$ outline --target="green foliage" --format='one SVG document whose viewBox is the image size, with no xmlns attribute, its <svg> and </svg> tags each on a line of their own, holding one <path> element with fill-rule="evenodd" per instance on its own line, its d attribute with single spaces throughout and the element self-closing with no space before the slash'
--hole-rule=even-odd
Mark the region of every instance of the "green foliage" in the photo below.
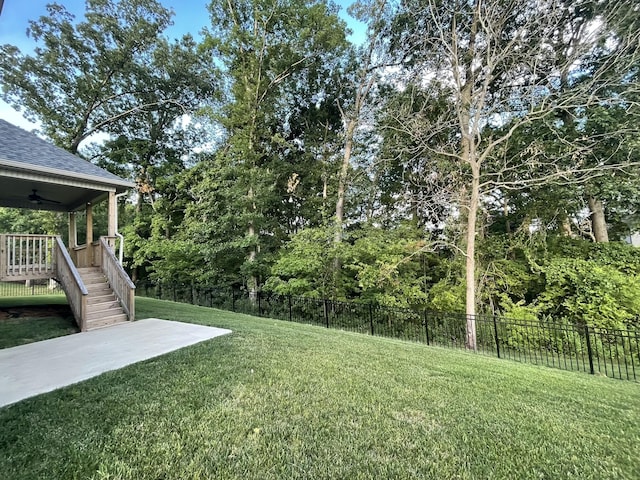
<svg viewBox="0 0 640 480">
<path fill-rule="evenodd" d="M 56 212 L 8 208 L 0 207 L 0 233 L 17 233 L 38 234 L 61 235 L 65 238 L 68 236 L 67 221 L 66 215 Z"/>
<path fill-rule="evenodd" d="M 525 322 L 534 322 L 538 320 L 538 311 L 533 305 L 526 305 L 523 299 L 515 304 L 507 295 L 503 295 L 502 300 L 500 304 L 501 308 L 501 316 L 510 319 L 521 320 Z"/>
<path fill-rule="evenodd" d="M 152 280 L 160 280 L 179 284 L 202 283 L 202 269 L 198 266 L 203 264 L 202 258 L 198 246 L 192 242 L 173 239 L 165 239 L 154 237 L 153 241 L 147 242 L 142 248 L 142 252 L 147 259 L 152 259 L 149 269 L 149 278 Z"/>
<path fill-rule="evenodd" d="M 354 298 L 383 305 L 405 307 L 422 303 L 426 300 L 423 243 L 416 231 L 406 227 L 390 231 L 372 227 L 368 227 L 354 230 L 339 244 L 334 243 L 335 227 L 322 227 L 313 229 L 306 229 L 293 237 L 274 265 L 265 287 L 278 293 L 343 299 Z M 340 269 L 336 269 L 336 258 L 340 263 Z"/>
<path fill-rule="evenodd" d="M 544 292 L 539 296 L 536 302 L 541 312 L 557 319 L 564 319 L 605 328 L 624 329 L 628 326 L 637 325 L 637 316 L 640 311 L 640 276 L 625 274 L 612 267 L 585 260 L 560 258 L 551 261 L 543 269 L 546 287 Z"/>
<path fill-rule="evenodd" d="M 539 313 L 537 308 L 532 305 L 526 305 L 523 299 L 515 304 L 508 295 L 502 294 L 500 304 L 500 316 L 507 318 L 506 325 L 501 325 L 500 332 L 500 337 L 505 346 L 515 351 L 526 351 L 527 349 L 535 351 L 551 351 L 562 352 L 562 342 L 553 342 L 550 346 L 548 337 L 550 332 L 554 332 L 554 329 L 542 328 L 537 328 L 538 322 L 543 323 L 543 319 L 539 318 Z"/>
<path fill-rule="evenodd" d="M 534 235 L 526 245 L 514 238 L 507 242 L 497 236 L 482 241 L 482 260 L 485 265 L 480 284 L 481 297 L 484 301 L 485 311 L 512 318 L 576 323 L 611 328 L 625 328 L 632 325 L 639 326 L 637 320 L 640 309 L 640 257 L 636 248 L 619 242 L 597 244 L 587 241 L 563 237 Z"/>
<path fill-rule="evenodd" d="M 460 112 L 478 112 L 472 150 L 482 157 L 475 278 L 479 311 L 538 321 L 552 320 L 617 327 L 633 324 L 638 313 L 640 258 L 636 250 L 618 243 L 600 244 L 557 236 L 568 227 L 589 225 L 582 212 L 585 198 L 596 197 L 603 202 L 612 234 L 635 226 L 639 197 L 638 169 L 599 169 L 638 158 L 637 114 L 637 69 L 619 61 L 638 47 L 621 41 L 637 33 L 637 12 L 618 20 L 608 0 L 588 10 L 545 7 L 545 17 L 528 0 L 479 4 L 487 23 L 480 25 L 469 1 L 454 16 L 447 2 L 384 4 L 374 1 L 356 2 L 350 11 L 368 24 L 370 45 L 351 49 L 335 5 L 326 1 L 212 0 L 209 7 L 213 22 L 200 45 L 189 35 L 172 43 L 161 37 L 172 13 L 155 0 L 88 0 L 86 17 L 77 22 L 59 5 L 49 6 L 49 15 L 31 23 L 30 34 L 39 45 L 32 56 L 5 45 L 0 52 L 0 71 L 5 99 L 41 123 L 44 134 L 71 151 L 95 131 L 111 135 L 102 145 L 85 150 L 96 163 L 137 183 L 137 196 L 120 214 L 127 265 L 137 279 L 150 278 L 167 282 L 259 286 L 278 293 L 359 300 L 390 306 L 426 305 L 432 310 L 465 311 L 463 235 L 471 167 L 464 157 L 461 139 Z M 66 234 L 66 219 L 58 215 L 0 210 L 0 231 Z M 568 45 L 566 39 L 585 31 L 585 22 L 595 17 L 619 41 L 576 52 L 585 70 L 574 72 L 579 61 L 563 63 L 577 45 Z M 341 170 L 348 119 L 365 92 L 376 99 L 356 114 L 360 122 L 345 185 Z M 441 81 L 452 60 L 469 67 L 472 98 L 460 102 L 463 85 Z M 331 220 L 340 187 L 346 188 L 343 242 L 337 242 Z M 469 43 L 477 26 L 481 41 L 466 55 L 441 43 L 453 39 Z M 398 61 L 389 83 L 373 74 L 376 62 Z M 95 212 L 96 234 L 105 233 L 105 211 L 100 205 Z M 543 44 L 551 54 L 542 64 L 528 62 Z M 548 82 L 564 63 L 571 78 Z M 597 87 L 598 101 L 582 105 L 590 86 Z M 512 331 L 511 341 L 522 346 L 524 331 Z M 460 36 L 450 39 L 437 30 L 444 26 Z M 582 165 L 590 168 L 586 177 L 573 175 Z M 424 82 L 424 70 L 440 73 Z M 558 36 L 557 24 L 566 25 L 567 34 Z M 556 88 L 547 98 L 543 84 Z"/>
<path fill-rule="evenodd" d="M 334 292 L 334 259 L 340 255 L 333 241 L 334 229 L 330 227 L 307 228 L 294 236 L 283 250 L 271 270 L 271 275 L 265 283 L 264 288 L 280 294 L 301 295 L 306 295 L 319 298 L 332 297 Z"/>
<path fill-rule="evenodd" d="M 631 275 L 640 275 L 640 255 L 638 255 L 638 249 L 621 242 L 595 243 L 563 237 L 551 237 L 546 245 L 547 255 L 551 257 L 557 256 L 596 262 L 597 264 L 609 266 L 623 273 Z"/>
<path fill-rule="evenodd" d="M 416 230 L 406 225 L 390 231 L 377 228 L 366 228 L 353 234 L 344 254 L 344 269 L 353 272 L 361 298 L 365 300 L 371 300 L 379 305 L 404 307 L 421 304 L 426 300 L 424 262 L 422 250 L 425 244 Z"/>
<path fill-rule="evenodd" d="M 429 291 L 429 300 L 428 307 L 430 310 L 447 312 L 465 312 L 465 285 L 460 282 L 456 282 L 449 278 L 444 278 L 433 285 Z"/>
<path fill-rule="evenodd" d="M 213 116 L 225 133 L 218 150 L 201 161 L 190 176 L 193 181 L 187 188 L 192 204 L 186 206 L 183 236 L 201 246 L 201 255 L 209 267 L 245 283 L 252 290 L 263 281 L 276 254 L 290 235 L 305 227 L 321 225 L 327 210 L 327 183 L 335 168 L 332 163 L 341 118 L 335 102 L 340 83 L 331 81 L 339 72 L 340 55 L 346 47 L 345 25 L 338 17 L 334 7 L 326 3 L 301 0 L 286 3 L 251 0 L 236 2 L 212 0 L 209 9 L 215 21 L 207 33 L 203 47 L 225 67 L 223 79 L 226 98 Z"/>
<path fill-rule="evenodd" d="M 16 46 L 5 45 L 0 48 L 0 73 L 5 101 L 24 112 L 28 119 L 41 122 L 43 132 L 58 145 L 74 153 L 84 139 L 143 107 L 135 98 L 131 84 L 146 67 L 150 55 L 162 31 L 170 24 L 171 12 L 155 0 L 88 0 L 85 20 L 77 23 L 61 4 L 47 5 L 48 14 L 30 23 L 28 34 L 39 44 L 32 55 L 23 55 Z M 143 86 L 148 91 L 155 87 L 152 83 Z"/>
</svg>

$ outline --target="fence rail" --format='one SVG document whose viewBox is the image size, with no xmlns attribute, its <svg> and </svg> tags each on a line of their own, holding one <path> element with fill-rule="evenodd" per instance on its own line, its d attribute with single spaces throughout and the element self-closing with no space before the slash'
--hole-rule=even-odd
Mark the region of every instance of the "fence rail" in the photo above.
<svg viewBox="0 0 640 480">
<path fill-rule="evenodd" d="M 28 280 L 26 281 L 12 281 L 0 282 L 0 297 L 14 297 L 33 296 L 56 295 L 64 295 L 64 292 L 60 284 L 51 280 Z"/>
<path fill-rule="evenodd" d="M 465 349 L 466 315 L 460 313 L 434 312 L 419 308 L 395 308 L 363 303 L 280 295 L 260 291 L 255 299 L 250 298 L 247 292 L 229 288 L 188 285 L 140 283 L 136 291 L 138 295 L 209 307 L 366 334 L 396 338 L 444 347 Z M 501 358 L 628 380 L 640 381 L 640 333 L 637 329 L 617 330 L 566 322 L 543 320 L 535 322 L 503 318 L 492 315 L 476 315 L 477 352 Z"/>
</svg>

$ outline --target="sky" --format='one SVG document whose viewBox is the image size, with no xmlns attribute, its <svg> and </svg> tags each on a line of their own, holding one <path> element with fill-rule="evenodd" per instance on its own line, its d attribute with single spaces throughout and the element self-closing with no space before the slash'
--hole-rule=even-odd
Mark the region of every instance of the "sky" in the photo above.
<svg viewBox="0 0 640 480">
<path fill-rule="evenodd" d="M 11 44 L 18 47 L 24 52 L 32 51 L 35 44 L 26 34 L 29 20 L 35 20 L 46 13 L 46 5 L 55 0 L 5 0 L 0 17 L 0 45 Z M 204 27 L 210 25 L 209 13 L 206 8 L 208 0 L 160 0 L 164 6 L 172 9 L 175 13 L 173 19 L 174 25 L 167 29 L 164 34 L 171 39 L 179 38 L 186 33 L 191 33 L 196 39 Z M 354 0 L 334 0 L 341 8 L 340 14 L 354 33 L 350 36 L 350 40 L 355 43 L 361 43 L 364 38 L 364 27 L 347 15 L 346 9 Z M 26 129 L 31 130 L 37 127 L 25 119 L 11 107 L 0 99 L 0 118 Z M 78 19 L 82 19 L 85 6 L 85 0 L 56 0 L 55 3 L 61 4 Z"/>
</svg>

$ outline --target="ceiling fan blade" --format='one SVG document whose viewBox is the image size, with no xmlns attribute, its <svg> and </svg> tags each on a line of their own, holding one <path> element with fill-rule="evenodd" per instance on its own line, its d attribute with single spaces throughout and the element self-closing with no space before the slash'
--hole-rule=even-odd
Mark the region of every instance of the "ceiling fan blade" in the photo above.
<svg viewBox="0 0 640 480">
<path fill-rule="evenodd" d="M 61 202 L 56 200 L 48 199 L 42 197 L 39 199 L 43 202 L 56 204 L 60 204 Z"/>
<path fill-rule="evenodd" d="M 37 194 L 37 189 L 32 189 L 33 194 L 28 195 L 28 198 L 31 203 L 38 204 L 42 204 L 43 202 L 55 204 L 60 204 L 61 202 L 54 200 L 45 198 Z"/>
</svg>

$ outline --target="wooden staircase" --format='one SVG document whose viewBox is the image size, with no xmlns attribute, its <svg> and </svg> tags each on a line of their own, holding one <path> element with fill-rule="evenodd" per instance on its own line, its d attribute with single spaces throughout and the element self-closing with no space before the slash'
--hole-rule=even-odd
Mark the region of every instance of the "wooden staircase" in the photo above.
<svg viewBox="0 0 640 480">
<path fill-rule="evenodd" d="M 100 237 L 100 241 L 96 244 L 82 246 L 85 251 L 84 257 L 79 261 L 79 250 L 74 250 L 76 258 L 75 262 L 59 236 L 47 235 L 13 234 L 0 234 L 0 281 L 15 281 L 55 279 L 62 285 L 77 324 L 83 332 L 135 319 L 135 286 L 113 253 L 113 245 L 109 243 L 111 237 Z M 77 264 L 84 265 L 100 265 L 99 267 L 77 268 Z"/>
<path fill-rule="evenodd" d="M 77 268 L 88 293 L 86 302 L 87 306 L 86 322 L 85 326 L 87 331 L 120 323 L 127 322 L 128 318 L 114 293 L 100 267 Z"/>
</svg>

